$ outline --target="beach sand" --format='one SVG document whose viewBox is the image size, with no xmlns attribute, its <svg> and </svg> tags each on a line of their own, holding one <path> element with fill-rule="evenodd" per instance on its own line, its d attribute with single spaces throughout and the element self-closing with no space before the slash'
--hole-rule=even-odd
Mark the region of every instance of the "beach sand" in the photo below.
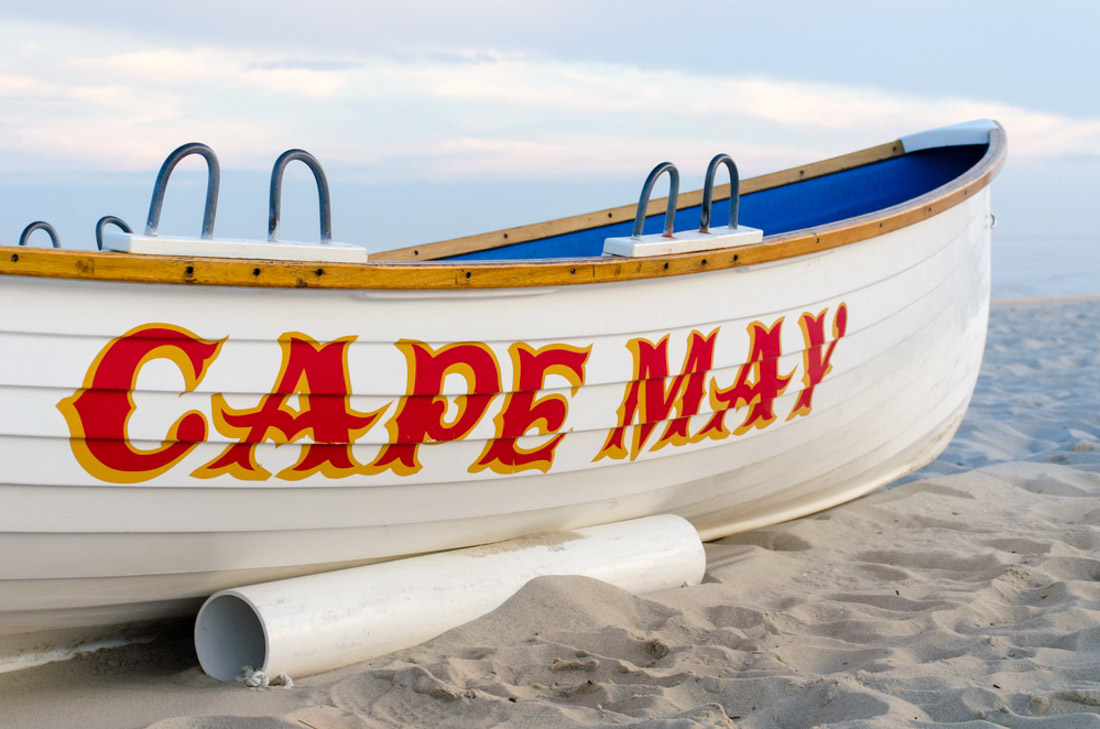
<svg viewBox="0 0 1100 729">
<path fill-rule="evenodd" d="M 992 726 L 1082 729 L 1100 724 L 1100 298 L 995 303 L 986 356 L 974 400 L 957 436 L 938 460 L 896 486 L 817 515 L 710 543 L 704 584 L 638 597 L 589 578 L 540 577 L 492 613 L 417 647 L 362 664 L 295 681 L 293 688 L 248 688 L 202 675 L 190 644 L 190 623 L 179 623 L 153 644 L 100 651 L 71 661 L 0 675 L 0 727 L 155 727 L 161 729 L 284 727 L 324 729 L 391 727 L 733 727 L 751 728 Z"/>
</svg>

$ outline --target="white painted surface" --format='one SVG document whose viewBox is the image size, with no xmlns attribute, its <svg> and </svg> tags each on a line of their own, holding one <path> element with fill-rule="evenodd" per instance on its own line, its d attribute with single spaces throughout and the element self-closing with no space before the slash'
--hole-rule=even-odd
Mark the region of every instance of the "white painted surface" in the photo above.
<svg viewBox="0 0 1100 729">
<path fill-rule="evenodd" d="M 200 610 L 195 627 L 196 652 L 204 672 L 220 680 L 232 680 L 246 664 L 273 676 L 284 672 L 296 678 L 362 661 L 423 642 L 496 609 L 532 578 L 547 575 L 580 575 L 599 579 L 639 595 L 701 582 L 705 571 L 705 552 L 694 527 L 681 517 L 662 515 L 571 531 L 540 534 L 495 544 L 220 591 L 209 598 Z"/>
<path fill-rule="evenodd" d="M 980 119 L 924 131 L 904 136 L 900 138 L 904 152 L 908 153 L 924 149 L 964 145 L 971 145 L 988 144 L 991 132 L 998 128 L 995 121 L 988 119 Z"/>
<path fill-rule="evenodd" d="M 318 243 L 279 241 L 263 241 L 236 239 L 211 239 L 165 236 L 148 236 L 107 229 L 102 237 L 104 250 L 139 254 L 270 260 L 362 263 L 367 260 L 366 248 L 338 242 Z"/>
<path fill-rule="evenodd" d="M 710 232 L 704 233 L 698 230 L 674 232 L 673 237 L 667 237 L 661 233 L 645 235 L 639 238 L 627 237 L 606 238 L 602 254 L 626 257 L 646 257 L 678 253 L 699 252 L 748 245 L 760 242 L 763 237 L 763 231 L 749 226 L 739 226 L 734 228 L 725 227 L 713 228 Z"/>
<path fill-rule="evenodd" d="M 988 188 L 940 215 L 886 235 L 816 255 L 737 269 L 631 282 L 498 292 L 359 292 L 101 283 L 9 277 L 0 288 L 0 310 L 7 312 L 0 342 L 0 461 L 5 464 L 0 501 L 0 637 L 184 614 L 218 589 L 550 531 L 567 530 L 661 513 L 683 515 L 707 539 L 820 510 L 867 492 L 929 461 L 942 448 L 969 401 L 984 346 L 989 290 Z M 411 338 L 438 347 L 451 342 L 484 342 L 499 364 L 502 389 L 512 389 L 510 346 L 517 342 L 591 347 L 584 384 L 574 392 L 565 378 L 549 375 L 540 396 L 562 394 L 570 407 L 552 469 L 504 474 L 468 470 L 492 436 L 506 396 L 499 393 L 466 439 L 420 446 L 421 471 L 248 481 L 190 476 L 233 441 L 215 429 L 211 396 L 221 393 L 233 408 L 254 407 L 280 370 L 279 336 L 298 331 L 322 343 L 350 336 L 347 375 L 355 390 L 349 405 L 359 411 L 381 410 L 381 422 L 358 438 L 352 452 L 361 463 L 370 463 L 389 436 L 381 423 L 392 416 L 408 386 L 406 360 L 394 343 Z M 690 332 L 717 332 L 710 381 L 730 387 L 749 350 L 748 326 L 755 321 L 770 324 L 783 316 L 781 372 L 794 372 L 789 388 L 775 401 L 776 421 L 763 430 L 640 452 L 634 460 L 594 459 L 614 423 L 633 369 L 630 338 L 667 339 L 670 374 L 679 372 Z M 168 323 L 225 343 L 195 392 L 185 393 L 179 368 L 155 358 L 141 369 L 128 430 L 136 448 L 159 448 L 170 424 L 188 410 L 202 414 L 211 437 L 170 470 L 144 482 L 121 484 L 101 482 L 78 464 L 69 446 L 70 430 L 57 405 L 79 389 L 94 359 L 114 337 L 150 322 Z M 785 419 L 803 386 L 803 336 L 796 322 L 803 313 L 833 312 L 844 302 L 849 322 L 807 416 Z M 262 443 L 255 458 L 273 473 L 295 462 L 309 435 L 291 444 Z M 457 409 L 463 381 L 447 379 L 447 408 Z M 705 399 L 690 432 L 710 417 L 714 405 Z M 531 430 L 521 441 L 532 447 L 549 439 Z"/>
</svg>

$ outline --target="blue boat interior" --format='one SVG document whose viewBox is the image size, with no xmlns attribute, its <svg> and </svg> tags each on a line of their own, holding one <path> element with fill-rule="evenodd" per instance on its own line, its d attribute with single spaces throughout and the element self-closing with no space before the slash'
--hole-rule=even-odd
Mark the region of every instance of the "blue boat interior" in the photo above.
<svg viewBox="0 0 1100 729">
<path fill-rule="evenodd" d="M 744 195 L 740 199 L 739 223 L 764 230 L 765 236 L 822 225 L 878 211 L 925 194 L 953 180 L 978 163 L 989 147 L 974 144 L 925 149 L 855 168 Z M 601 257 L 605 238 L 631 236 L 633 221 L 626 221 L 555 236 L 464 254 L 441 260 L 517 260 Z M 676 211 L 674 230 L 681 231 L 699 228 L 700 205 Z M 711 228 L 728 225 L 728 202 L 714 203 L 711 218 Z M 644 234 L 662 232 L 664 213 L 646 218 Z"/>
</svg>

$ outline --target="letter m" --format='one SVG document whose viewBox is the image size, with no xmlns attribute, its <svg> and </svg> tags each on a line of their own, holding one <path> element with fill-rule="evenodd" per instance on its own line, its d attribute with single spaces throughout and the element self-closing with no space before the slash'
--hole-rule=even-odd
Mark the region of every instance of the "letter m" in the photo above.
<svg viewBox="0 0 1100 729">
<path fill-rule="evenodd" d="M 643 450 L 654 432 L 662 422 L 668 421 L 663 432 L 649 450 L 656 450 L 668 444 L 681 445 L 692 440 L 688 432 L 691 417 L 698 414 L 706 393 L 706 376 L 712 365 L 717 328 L 708 335 L 693 331 L 689 337 L 683 364 L 679 374 L 669 378 L 668 349 L 669 335 L 655 343 L 643 338 L 631 339 L 626 345 L 633 355 L 633 377 L 626 387 L 622 403 L 617 412 L 617 425 L 611 429 L 604 445 L 594 459 L 609 458 L 634 460 Z M 625 441 L 627 428 L 631 428 L 631 442 L 628 450 Z"/>
</svg>

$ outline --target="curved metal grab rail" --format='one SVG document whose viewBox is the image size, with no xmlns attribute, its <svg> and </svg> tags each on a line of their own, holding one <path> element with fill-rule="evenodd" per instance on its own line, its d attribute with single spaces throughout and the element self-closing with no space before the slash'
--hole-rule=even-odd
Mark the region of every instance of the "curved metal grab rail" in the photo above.
<svg viewBox="0 0 1100 729">
<path fill-rule="evenodd" d="M 699 232 L 708 233 L 711 213 L 714 183 L 718 167 L 722 164 L 727 165 L 730 175 L 729 228 L 738 228 L 740 184 L 739 175 L 736 165 L 732 158 L 727 154 L 722 153 L 715 156 L 710 162 L 707 169 L 704 185 Z"/>
<path fill-rule="evenodd" d="M 197 153 L 207 161 L 208 171 L 208 179 L 201 238 L 212 239 L 220 180 L 220 168 L 216 155 L 209 146 L 197 142 L 182 145 L 171 153 L 165 160 L 161 167 L 155 182 L 145 233 L 146 236 L 156 236 L 168 180 L 176 165 L 187 156 Z"/>
<path fill-rule="evenodd" d="M 126 233 L 133 233 L 132 229 L 127 223 L 117 216 L 112 216 L 108 215 L 101 218 L 97 221 L 95 228 L 95 236 L 98 250 L 103 250 L 103 230 L 106 225 L 111 224 L 116 226 Z"/>
<path fill-rule="evenodd" d="M 663 162 L 658 165 L 650 172 L 643 185 L 633 226 L 632 237 L 636 239 L 641 239 L 647 209 L 653 186 L 660 175 L 667 171 L 670 177 L 668 200 L 665 215 L 663 236 L 672 238 L 674 221 L 678 198 L 679 174 L 674 164 L 670 162 Z"/>
<path fill-rule="evenodd" d="M 57 231 L 53 226 L 44 221 L 34 221 L 25 227 L 20 236 L 18 246 L 25 246 L 31 234 L 37 230 L 44 230 L 48 235 L 51 240 L 53 248 L 57 249 L 61 248 Z"/>
<path fill-rule="evenodd" d="M 283 174 L 287 165 L 294 160 L 299 160 L 305 163 L 313 173 L 318 191 L 320 226 L 320 243 L 331 243 L 331 207 L 329 190 L 326 176 L 318 160 L 310 153 L 300 149 L 292 149 L 284 152 L 276 161 L 272 170 L 270 185 L 269 206 L 268 240 L 273 242 L 278 240 L 280 224 L 281 204 L 281 193 Z"/>
</svg>

